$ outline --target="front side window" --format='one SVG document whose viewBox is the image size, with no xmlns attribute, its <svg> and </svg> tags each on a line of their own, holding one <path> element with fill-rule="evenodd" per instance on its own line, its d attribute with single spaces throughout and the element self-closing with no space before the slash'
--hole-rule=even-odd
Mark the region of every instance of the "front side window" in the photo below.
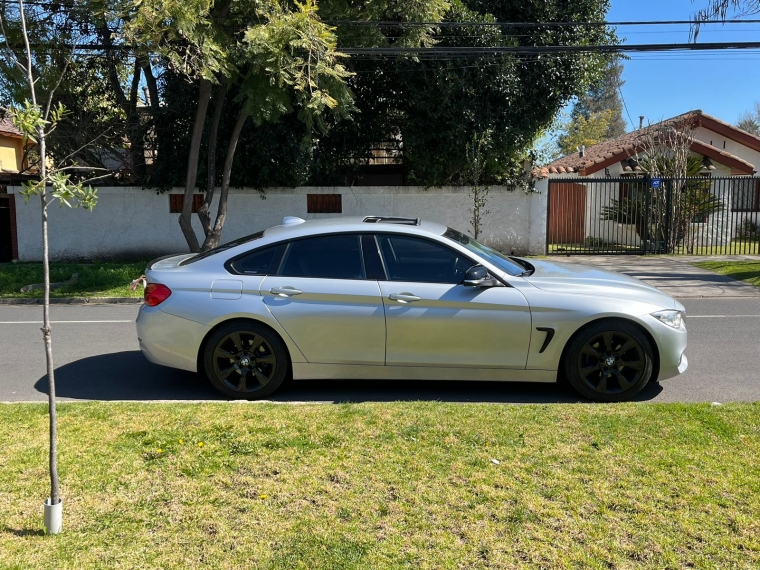
<svg viewBox="0 0 760 570">
<path fill-rule="evenodd" d="M 429 240 L 415 237 L 396 235 L 379 235 L 378 240 L 387 271 L 389 280 L 416 282 L 457 284 L 462 282 L 465 273 L 474 263 L 457 252 L 442 245 Z"/>
<path fill-rule="evenodd" d="M 279 275 L 283 276 L 340 279 L 365 279 L 359 235 L 335 235 L 330 236 L 308 238 L 292 241 L 286 253 Z"/>
<path fill-rule="evenodd" d="M 494 265 L 514 276 L 522 275 L 526 269 L 505 255 L 485 245 L 480 243 L 466 235 L 449 227 L 443 236 L 459 243 L 478 256 L 483 258 Z"/>
</svg>

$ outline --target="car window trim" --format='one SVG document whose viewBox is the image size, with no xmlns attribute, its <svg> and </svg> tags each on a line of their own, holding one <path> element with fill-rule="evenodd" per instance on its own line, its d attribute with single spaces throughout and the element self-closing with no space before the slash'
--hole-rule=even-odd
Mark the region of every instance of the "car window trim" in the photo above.
<svg viewBox="0 0 760 570">
<path fill-rule="evenodd" d="M 294 279 L 326 279 L 352 281 L 379 281 L 379 280 L 366 278 L 367 270 L 363 255 L 361 240 L 361 236 L 375 236 L 372 232 L 365 231 L 361 232 L 353 230 L 344 232 L 334 232 L 308 235 L 284 239 L 263 245 L 256 249 L 262 249 L 270 247 L 276 247 L 286 243 L 286 248 L 282 255 L 276 272 L 258 275 L 253 275 L 236 271 L 232 264 L 239 259 L 253 253 L 253 249 L 239 254 L 225 261 L 224 266 L 225 270 L 232 275 L 252 277 L 290 277 Z M 359 237 L 360 252 L 362 252 L 362 267 L 365 277 L 361 279 L 349 279 L 325 277 L 306 277 L 284 276 L 280 274 L 291 246 L 293 242 L 308 239 L 321 237 L 344 236 L 351 236 L 351 235 Z M 387 271 L 381 254 L 380 257 L 387 278 Z"/>
</svg>

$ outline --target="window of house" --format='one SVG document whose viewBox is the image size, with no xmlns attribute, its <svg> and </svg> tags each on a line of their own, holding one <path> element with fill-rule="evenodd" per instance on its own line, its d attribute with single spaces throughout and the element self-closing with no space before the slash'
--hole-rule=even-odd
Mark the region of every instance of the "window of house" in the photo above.
<svg viewBox="0 0 760 570">
<path fill-rule="evenodd" d="M 733 185 L 732 196 L 732 211 L 760 211 L 760 179 L 751 178 L 753 179 L 739 179 L 732 181 Z"/>
<path fill-rule="evenodd" d="M 278 275 L 296 277 L 326 278 L 335 279 L 365 279 L 359 235 L 334 235 L 302 239 L 291 242 Z"/>
<path fill-rule="evenodd" d="M 307 194 L 307 213 L 342 213 L 342 194 Z"/>
<path fill-rule="evenodd" d="M 170 213 L 181 213 L 182 211 L 184 195 L 182 194 L 170 194 L 169 197 Z M 193 197 L 192 212 L 197 213 L 204 201 L 204 194 L 194 194 Z"/>
</svg>

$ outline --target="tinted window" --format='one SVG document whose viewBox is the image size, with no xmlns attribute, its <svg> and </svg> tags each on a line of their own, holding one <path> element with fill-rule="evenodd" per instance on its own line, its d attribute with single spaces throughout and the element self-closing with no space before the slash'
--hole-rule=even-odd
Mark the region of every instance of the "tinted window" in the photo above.
<svg viewBox="0 0 760 570">
<path fill-rule="evenodd" d="M 276 274 L 286 246 L 284 244 L 276 246 L 256 250 L 244 256 L 237 258 L 232 264 L 233 269 L 237 272 L 242 274 L 257 275 L 271 275 Z"/>
<path fill-rule="evenodd" d="M 453 250 L 431 241 L 423 239 L 404 236 L 380 235 L 378 239 L 387 271 L 391 280 L 436 283 L 445 283 L 456 284 L 462 282 L 466 270 L 474 264 L 463 256 Z"/>
<path fill-rule="evenodd" d="M 364 274 L 360 244 L 358 235 L 337 235 L 297 240 L 292 242 L 286 254 L 280 274 L 284 276 L 344 279 L 364 279 Z"/>
<path fill-rule="evenodd" d="M 490 262 L 512 275 L 521 275 L 527 268 L 522 266 L 505 255 L 451 228 L 448 228 L 443 237 L 450 239 L 459 243 L 477 255 L 486 259 Z"/>
</svg>

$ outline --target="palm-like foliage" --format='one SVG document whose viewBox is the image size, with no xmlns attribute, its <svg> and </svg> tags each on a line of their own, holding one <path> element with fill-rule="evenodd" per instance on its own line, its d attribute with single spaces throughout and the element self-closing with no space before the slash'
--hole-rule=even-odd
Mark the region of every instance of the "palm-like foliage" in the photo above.
<svg viewBox="0 0 760 570">
<path fill-rule="evenodd" d="M 686 178 L 674 178 L 659 189 L 654 189 L 643 179 L 631 182 L 628 187 L 628 195 L 619 200 L 612 199 L 609 206 L 602 208 L 600 219 L 634 225 L 638 235 L 643 241 L 653 243 L 655 248 L 672 251 L 679 247 L 685 247 L 688 253 L 692 253 L 695 237 L 694 233 L 689 231 L 692 223 L 699 223 L 707 221 L 709 217 L 724 210 L 725 204 L 710 191 L 711 185 L 710 179 L 701 177 L 702 161 L 697 157 L 690 156 L 686 162 Z M 650 171 L 651 166 L 644 157 L 639 163 L 645 172 Z"/>
</svg>

